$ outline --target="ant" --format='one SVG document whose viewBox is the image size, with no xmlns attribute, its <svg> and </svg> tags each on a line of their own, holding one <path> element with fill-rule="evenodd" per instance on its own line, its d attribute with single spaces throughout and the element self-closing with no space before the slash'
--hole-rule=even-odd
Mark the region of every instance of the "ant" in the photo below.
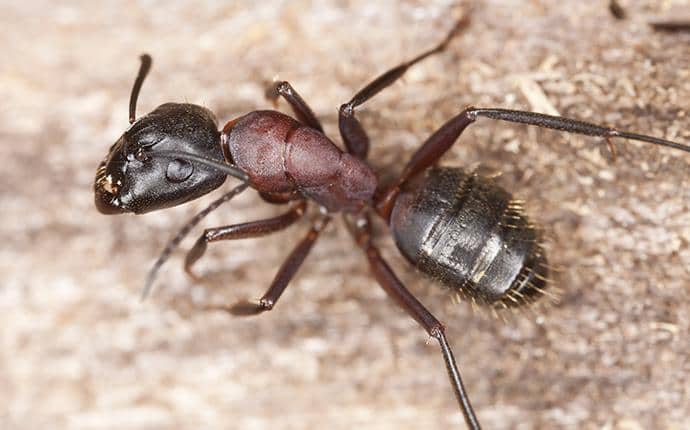
<svg viewBox="0 0 690 430">
<path fill-rule="evenodd" d="M 439 345 L 454 393 L 469 429 L 480 429 L 442 324 L 400 281 L 381 255 L 372 238 L 371 216 L 378 216 L 389 225 L 397 247 L 410 263 L 445 287 L 474 302 L 497 310 L 526 306 L 548 293 L 548 267 L 541 234 L 525 214 L 522 203 L 488 178 L 453 167 L 436 167 L 436 163 L 454 144 L 465 129 L 481 117 L 603 138 L 610 145 L 612 139 L 630 139 L 690 152 L 690 146 L 650 136 L 628 132 L 568 118 L 497 108 L 467 107 L 436 130 L 411 157 L 396 180 L 383 185 L 366 161 L 370 141 L 356 114 L 356 109 L 403 76 L 410 67 L 446 48 L 453 38 L 468 26 L 467 18 L 459 19 L 443 40 L 436 46 L 378 76 L 339 108 L 339 131 L 347 150 L 341 150 L 327 137 L 311 108 L 287 81 L 277 82 L 271 89 L 272 98 L 284 97 L 294 112 L 294 118 L 273 110 L 254 111 L 229 121 L 219 132 L 213 112 L 201 106 L 184 103 L 165 103 L 137 121 L 135 113 L 139 92 L 152 63 L 150 55 L 141 55 L 141 65 L 130 96 L 129 115 L 130 127 L 115 143 L 97 169 L 95 180 L 95 205 L 102 214 L 143 213 L 178 205 L 200 197 L 221 186 L 229 175 L 241 182 L 191 219 L 167 245 L 149 273 L 143 295 L 148 294 L 159 269 L 189 231 L 209 213 L 248 188 L 254 188 L 270 204 L 292 204 L 283 214 L 262 220 L 206 229 L 186 255 L 183 267 L 193 277 L 193 266 L 212 242 L 262 236 L 285 229 L 304 217 L 310 201 L 320 209 L 307 233 L 282 264 L 265 294 L 256 302 L 240 301 L 224 309 L 233 315 L 248 316 L 272 310 L 330 220 L 340 212 L 358 247 L 364 252 L 375 279 L 395 303 L 404 309 Z"/>
</svg>

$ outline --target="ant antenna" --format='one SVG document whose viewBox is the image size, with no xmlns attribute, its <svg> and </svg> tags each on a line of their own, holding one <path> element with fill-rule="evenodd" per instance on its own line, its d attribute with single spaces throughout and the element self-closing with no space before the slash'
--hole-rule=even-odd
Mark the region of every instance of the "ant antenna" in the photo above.
<svg viewBox="0 0 690 430">
<path fill-rule="evenodd" d="M 141 300 L 146 299 L 150 292 L 154 282 L 160 269 L 180 243 L 195 226 L 205 217 L 211 212 L 243 191 L 249 186 L 249 182 L 243 182 L 216 200 L 185 223 L 179 231 L 168 243 L 150 270 L 147 276 L 146 282 L 141 294 Z"/>
<path fill-rule="evenodd" d="M 233 165 L 220 162 L 194 154 L 179 151 L 169 150 L 150 150 L 145 152 L 147 155 L 158 156 L 175 159 L 180 159 L 201 164 L 212 168 L 233 177 L 240 179 L 242 182 L 216 200 L 189 220 L 168 243 L 148 273 L 145 285 L 142 291 L 141 298 L 142 302 L 148 296 L 152 288 L 154 282 L 160 269 L 169 258 L 172 253 L 192 229 L 205 217 L 211 212 L 243 191 L 250 185 L 249 176 L 241 169 Z M 135 90 L 138 91 L 148 68 L 146 66 L 144 56 L 142 56 L 142 68 L 135 84 Z"/>
<path fill-rule="evenodd" d="M 222 163 L 205 157 L 190 153 L 180 151 L 168 150 L 150 150 L 145 153 L 154 156 L 162 156 L 167 158 L 180 159 L 191 162 L 195 162 L 212 168 L 228 175 L 239 179 L 246 183 L 249 183 L 249 176 L 241 169 L 231 164 Z"/>
<path fill-rule="evenodd" d="M 131 92 L 129 107 L 129 122 L 130 124 L 134 123 L 135 119 L 135 114 L 137 101 L 140 90 L 144 80 L 146 77 L 151 67 L 152 63 L 152 58 L 149 54 L 144 54 L 140 56 L 141 64 Z"/>
</svg>

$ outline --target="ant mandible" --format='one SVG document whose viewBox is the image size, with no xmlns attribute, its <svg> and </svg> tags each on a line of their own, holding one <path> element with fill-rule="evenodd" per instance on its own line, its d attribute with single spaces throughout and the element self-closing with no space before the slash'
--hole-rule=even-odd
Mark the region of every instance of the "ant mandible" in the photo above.
<svg viewBox="0 0 690 430">
<path fill-rule="evenodd" d="M 376 174 L 366 162 L 369 145 L 367 134 L 355 114 L 355 109 L 400 78 L 411 66 L 445 49 L 454 36 L 467 27 L 468 19 L 460 19 L 439 45 L 396 66 L 374 79 L 339 109 L 339 130 L 347 151 L 340 150 L 326 135 L 312 110 L 288 82 L 278 82 L 272 89 L 274 98 L 283 97 L 293 109 L 296 119 L 272 110 L 254 111 L 230 121 L 219 132 L 214 114 L 202 106 L 184 103 L 165 103 L 135 122 L 137 97 L 151 65 L 151 57 L 145 54 L 131 93 L 129 108 L 130 128 L 117 140 L 97 169 L 95 181 L 95 205 L 102 214 L 142 213 L 175 206 L 202 196 L 219 187 L 229 175 L 242 182 L 192 218 L 168 244 L 149 273 L 143 295 L 147 295 L 162 264 L 190 230 L 207 214 L 248 188 L 254 188 L 266 202 L 293 205 L 282 215 L 257 221 L 206 229 L 186 255 L 184 267 L 191 276 L 194 263 L 203 256 L 209 242 L 261 236 L 283 230 L 304 216 L 309 201 L 321 208 L 306 236 L 296 246 L 279 269 L 271 285 L 258 302 L 241 301 L 226 308 L 233 315 L 255 315 L 273 308 L 331 218 L 341 212 L 356 243 L 364 251 L 375 279 L 388 295 L 438 341 L 454 393 L 469 429 L 480 429 L 441 323 L 400 281 L 372 242 L 371 214 L 379 216 L 389 225 L 398 248 L 411 264 L 443 285 L 481 305 L 502 309 L 529 304 L 547 292 L 548 268 L 541 235 L 525 215 L 522 204 L 488 178 L 456 168 L 433 167 L 457 140 L 463 131 L 479 117 L 524 124 L 609 139 L 620 138 L 651 143 L 690 152 L 690 146 L 572 119 L 529 112 L 492 108 L 466 108 L 435 131 L 412 156 L 395 182 L 380 185 Z"/>
</svg>

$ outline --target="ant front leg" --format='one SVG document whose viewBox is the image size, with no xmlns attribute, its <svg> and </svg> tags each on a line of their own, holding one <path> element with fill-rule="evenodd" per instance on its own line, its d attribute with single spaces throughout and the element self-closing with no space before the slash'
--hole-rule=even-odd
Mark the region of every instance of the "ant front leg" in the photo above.
<svg viewBox="0 0 690 430">
<path fill-rule="evenodd" d="M 297 271 L 305 260 L 321 232 L 330 220 L 330 216 L 324 216 L 317 220 L 314 224 L 306 236 L 293 250 L 285 261 L 284 261 L 266 293 L 260 298 L 258 302 L 252 302 L 244 300 L 237 303 L 229 307 L 223 307 L 219 308 L 227 311 L 236 316 L 249 316 L 258 314 L 272 309 Z"/>
<path fill-rule="evenodd" d="M 271 218 L 227 226 L 207 229 L 203 232 L 194 245 L 189 251 L 186 256 L 184 265 L 185 271 L 193 278 L 197 278 L 192 269 L 194 263 L 200 259 L 204 254 L 207 248 L 207 243 L 223 240 L 231 240 L 258 237 L 277 232 L 287 228 L 302 217 L 306 208 L 306 201 L 301 201 L 284 214 Z"/>
<path fill-rule="evenodd" d="M 272 84 L 266 91 L 266 98 L 275 102 L 279 96 L 282 96 L 291 106 L 298 120 L 304 124 L 323 133 L 323 128 L 320 122 L 315 115 L 313 111 L 304 100 L 287 81 L 280 81 Z"/>
<path fill-rule="evenodd" d="M 402 185 L 414 176 L 432 165 L 454 144 L 466 127 L 475 122 L 478 117 L 484 117 L 496 120 L 537 126 L 572 133 L 605 138 L 608 144 L 611 138 L 621 138 L 645 142 L 680 150 L 690 153 L 690 146 L 650 136 L 622 131 L 612 128 L 573 119 L 531 112 L 493 108 L 474 108 L 470 107 L 448 121 L 429 137 L 419 149 L 414 153 L 396 182 L 382 192 L 377 198 L 375 205 L 377 211 L 384 219 L 388 220 L 394 203 Z"/>
<path fill-rule="evenodd" d="M 392 299 L 414 319 L 418 322 L 427 333 L 438 341 L 454 393 L 459 404 L 467 425 L 472 430 L 480 430 L 480 425 L 472 407 L 453 354 L 444 334 L 444 327 L 434 315 L 429 312 L 421 302 L 405 287 L 385 261 L 371 241 L 371 225 L 368 217 L 362 216 L 354 225 L 348 224 L 350 230 L 357 243 L 365 253 L 369 262 L 371 270 L 376 280 L 388 295 Z"/>
<path fill-rule="evenodd" d="M 441 43 L 431 49 L 420 54 L 411 60 L 400 64 L 385 72 L 356 93 L 352 99 L 339 107 L 339 130 L 348 152 L 361 159 L 365 159 L 369 149 L 369 139 L 359 120 L 355 116 L 355 108 L 370 99 L 402 77 L 410 67 L 432 55 L 442 52 L 456 35 L 467 26 L 469 21 L 464 15 L 454 26 Z"/>
</svg>

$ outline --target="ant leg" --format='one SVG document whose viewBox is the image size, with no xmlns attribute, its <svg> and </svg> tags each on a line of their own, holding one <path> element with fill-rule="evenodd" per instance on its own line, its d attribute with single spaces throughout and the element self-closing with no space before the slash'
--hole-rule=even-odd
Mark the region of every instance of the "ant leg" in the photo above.
<svg viewBox="0 0 690 430">
<path fill-rule="evenodd" d="M 323 128 L 320 122 L 317 118 L 312 110 L 304 100 L 287 81 L 280 81 L 272 84 L 266 91 L 266 98 L 275 102 L 279 96 L 282 96 L 291 106 L 298 120 L 304 124 L 323 133 Z"/>
<path fill-rule="evenodd" d="M 227 311 L 236 316 L 249 316 L 258 314 L 272 309 L 284 291 L 290 281 L 294 276 L 306 258 L 312 248 L 320 233 L 330 221 L 330 216 L 324 216 L 315 222 L 306 236 L 292 251 L 285 261 L 284 261 L 266 293 L 256 303 L 244 300 L 238 302 L 232 306 L 219 308 Z"/>
<path fill-rule="evenodd" d="M 480 425 L 472 407 L 451 349 L 444 334 L 444 326 L 410 293 L 381 256 L 378 250 L 371 242 L 371 227 L 368 217 L 364 216 L 358 219 L 354 226 L 348 223 L 351 232 L 359 246 L 363 249 L 368 259 L 372 273 L 380 285 L 390 297 L 424 328 L 427 333 L 438 341 L 440 346 L 452 387 L 468 427 L 473 430 L 480 430 Z"/>
<path fill-rule="evenodd" d="M 377 197 L 375 205 L 377 211 L 384 219 L 388 220 L 396 197 L 404 183 L 417 174 L 434 164 L 455 142 L 467 126 L 476 121 L 477 117 L 484 117 L 496 120 L 532 125 L 543 128 L 548 128 L 566 132 L 606 138 L 607 143 L 611 138 L 621 138 L 645 142 L 690 152 L 690 146 L 650 136 L 627 132 L 582 121 L 561 117 L 531 112 L 493 108 L 475 108 L 469 107 L 448 121 L 429 137 L 419 149 L 412 156 L 397 181 L 387 188 Z"/>
<path fill-rule="evenodd" d="M 355 108 L 368 100 L 403 76 L 410 67 L 430 56 L 443 51 L 454 37 L 467 26 L 469 19 L 464 15 L 437 46 L 420 54 L 411 60 L 400 64 L 383 73 L 363 88 L 348 102 L 339 107 L 339 128 L 341 136 L 349 152 L 359 158 L 366 159 L 369 147 L 369 139 L 364 129 L 355 116 Z"/>
<path fill-rule="evenodd" d="M 185 258 L 184 269 L 191 277 L 196 278 L 192 270 L 194 263 L 200 259 L 204 254 L 207 248 L 207 243 L 223 240 L 231 240 L 247 238 L 258 237 L 276 232 L 285 229 L 301 218 L 305 211 L 306 205 L 306 201 L 301 201 L 285 213 L 272 218 L 220 227 L 207 229 L 203 232 L 194 245 L 188 252 Z"/>
</svg>

